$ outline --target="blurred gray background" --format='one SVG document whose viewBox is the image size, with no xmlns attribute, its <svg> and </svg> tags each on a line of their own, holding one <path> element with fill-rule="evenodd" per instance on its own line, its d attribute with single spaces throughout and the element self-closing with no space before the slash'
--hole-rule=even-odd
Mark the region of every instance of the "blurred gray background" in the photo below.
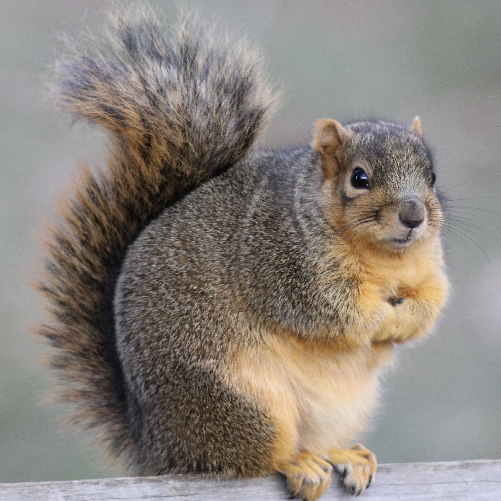
<svg viewBox="0 0 501 501">
<path fill-rule="evenodd" d="M 380 117 L 410 124 L 415 115 L 421 116 L 426 138 L 436 153 L 439 186 L 449 196 L 449 224 L 445 236 L 448 265 L 454 292 L 433 336 L 411 348 L 399 348 L 397 363 L 385 378 L 383 402 L 364 443 L 376 452 L 380 462 L 434 461 L 501 457 L 501 142 L 501 1 L 450 1 L 264 0 L 185 0 L 186 4 L 220 20 L 221 25 L 258 43 L 265 52 L 270 80 L 283 89 L 281 106 L 263 141 L 271 148 L 309 142 L 312 121 L 325 116 L 344 122 L 357 118 Z M 121 474 L 120 470 L 107 468 L 85 444 L 85 437 L 60 431 L 57 410 L 39 403 L 50 387 L 48 371 L 36 363 L 45 349 L 30 332 L 30 324 L 41 318 L 35 296 L 28 283 L 37 266 L 38 252 L 35 237 L 42 218 L 53 214 L 56 196 L 64 195 L 65 186 L 74 177 L 79 159 L 99 164 L 105 139 L 99 130 L 57 113 L 43 95 L 43 80 L 62 45 L 58 35 L 64 31 L 74 35 L 86 30 L 99 31 L 108 2 L 100 0 L 0 0 L 0 461 L 0 482 L 93 478 Z M 172 18 L 178 11 L 172 1 L 154 1 Z"/>
</svg>

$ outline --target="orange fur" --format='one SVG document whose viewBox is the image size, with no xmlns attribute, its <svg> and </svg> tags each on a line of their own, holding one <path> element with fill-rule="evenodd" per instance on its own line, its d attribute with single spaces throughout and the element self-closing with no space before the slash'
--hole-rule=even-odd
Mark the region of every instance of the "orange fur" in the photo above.
<svg viewBox="0 0 501 501">
<path fill-rule="evenodd" d="M 262 342 L 251 348 L 235 351 L 227 359 L 232 384 L 236 389 L 260 404 L 272 418 L 276 432 L 276 437 L 270 469 L 280 470 L 300 453 L 306 451 L 319 456 L 326 456 L 331 449 L 343 447 L 357 436 L 367 425 L 367 419 L 375 404 L 379 385 L 377 377 L 380 368 L 391 363 L 392 343 L 375 343 L 369 346 L 350 349 L 339 349 L 337 342 L 303 340 L 287 333 L 272 333 L 262 332 Z"/>
<path fill-rule="evenodd" d="M 422 235 L 402 250 L 387 245 L 386 240 L 400 230 L 401 223 L 393 217 L 397 210 L 397 203 L 386 204 L 376 238 L 365 232 L 350 231 L 346 225 L 355 217 L 343 200 L 339 188 L 353 170 L 340 162 L 339 150 L 351 136 L 335 121 L 323 120 L 316 123 L 318 131 L 312 143 L 322 157 L 326 174 L 323 190 L 332 224 L 336 231 L 328 249 L 319 263 L 320 275 L 335 299 L 340 291 L 328 286 L 341 276 L 351 280 L 358 285 L 351 293 L 356 305 L 356 313 L 351 325 L 345 325 L 342 332 L 334 330 L 319 339 L 306 339 L 282 330 L 261 327 L 260 342 L 250 347 L 235 349 L 228 355 L 227 365 L 230 383 L 234 389 L 261 406 L 273 422 L 275 434 L 270 468 L 286 475 L 290 492 L 310 501 L 318 499 L 330 484 L 331 470 L 325 465 L 332 464 L 343 473 L 345 486 L 354 493 L 361 493 L 370 483 L 377 467 L 375 455 L 358 444 L 351 449 L 344 448 L 366 427 L 368 418 L 376 403 L 378 391 L 378 373 L 391 362 L 393 344 L 418 338 L 428 332 L 446 299 L 448 286 L 437 224 L 442 220 L 434 189 L 430 189 L 426 202 L 428 209 L 427 218 L 420 228 Z M 376 204 L 370 195 L 366 195 L 366 204 Z"/>
<path fill-rule="evenodd" d="M 388 318 L 382 321 L 378 332 L 363 331 L 363 319 L 348 334 L 344 341 L 336 338 L 325 340 L 300 339 L 296 335 L 285 332 L 260 332 L 260 344 L 231 352 L 227 361 L 232 386 L 251 400 L 258 403 L 272 420 L 276 434 L 269 469 L 281 472 L 287 477 L 289 490 L 303 499 L 313 501 L 321 497 L 330 484 L 331 472 L 322 467 L 326 459 L 344 474 L 344 484 L 354 493 L 360 493 L 369 485 L 376 471 L 375 456 L 360 445 L 352 450 L 345 447 L 367 428 L 367 421 L 376 404 L 379 386 L 378 375 L 392 361 L 393 343 L 416 338 L 428 332 L 446 298 L 447 282 L 442 269 L 443 263 L 438 239 L 431 238 L 406 253 L 381 253 L 369 247 L 356 250 L 341 240 L 332 250 L 334 255 L 342 258 L 345 273 L 356 273 L 362 283 L 359 300 L 360 311 L 378 313 L 383 308 L 389 311 Z M 400 295 L 406 298 L 403 304 L 395 307 L 388 304 L 387 298 Z"/>
<path fill-rule="evenodd" d="M 379 331 L 374 338 L 374 333 L 363 330 L 363 317 L 360 324 L 354 324 L 350 337 L 356 345 L 374 341 L 390 340 L 399 342 L 420 337 L 428 332 L 446 301 L 448 292 L 448 282 L 443 270 L 444 266 L 441 245 L 437 234 L 427 240 L 417 243 L 404 252 L 386 252 L 371 245 L 355 244 L 340 240 L 332 247 L 331 256 L 342 261 L 345 274 L 356 276 L 360 281 L 359 307 L 364 316 L 377 315 L 383 311 L 388 314 L 382 319 Z M 405 297 L 404 303 L 395 307 L 388 304 L 388 299 L 394 297 Z"/>
</svg>

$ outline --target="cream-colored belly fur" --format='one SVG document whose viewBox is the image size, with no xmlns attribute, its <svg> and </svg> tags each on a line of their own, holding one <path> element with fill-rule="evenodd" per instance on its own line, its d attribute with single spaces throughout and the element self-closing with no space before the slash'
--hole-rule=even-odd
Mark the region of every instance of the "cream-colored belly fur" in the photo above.
<svg viewBox="0 0 501 501">
<path fill-rule="evenodd" d="M 258 402 L 271 418 L 276 427 L 276 442 L 273 449 L 273 464 L 289 460 L 304 450 L 324 457 L 330 449 L 347 447 L 367 425 L 367 419 L 374 408 L 378 392 L 378 372 L 391 362 L 392 343 L 385 343 L 342 351 L 332 343 L 301 340 L 294 336 L 270 336 L 257 348 L 241 350 L 230 357 L 230 372 L 234 387 Z"/>
</svg>

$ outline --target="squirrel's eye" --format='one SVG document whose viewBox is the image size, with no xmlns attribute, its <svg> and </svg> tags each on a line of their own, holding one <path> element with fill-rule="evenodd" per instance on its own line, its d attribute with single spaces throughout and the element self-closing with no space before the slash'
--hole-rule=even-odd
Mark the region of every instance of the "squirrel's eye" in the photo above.
<svg viewBox="0 0 501 501">
<path fill-rule="evenodd" d="M 370 189 L 367 173 L 361 168 L 357 166 L 352 173 L 351 178 L 351 184 L 354 188 L 361 189 Z"/>
<path fill-rule="evenodd" d="M 432 173 L 432 177 L 431 184 L 432 188 L 435 184 L 436 180 L 436 175 L 433 171 Z"/>
</svg>

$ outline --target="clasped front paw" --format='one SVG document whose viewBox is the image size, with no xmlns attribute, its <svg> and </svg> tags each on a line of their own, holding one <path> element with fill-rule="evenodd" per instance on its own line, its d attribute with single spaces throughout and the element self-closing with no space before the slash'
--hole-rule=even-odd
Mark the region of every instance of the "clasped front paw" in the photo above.
<svg viewBox="0 0 501 501">
<path fill-rule="evenodd" d="M 388 299 L 388 303 L 393 306 L 395 306 L 399 305 L 403 303 L 405 299 L 404 297 L 392 297 Z"/>
</svg>

